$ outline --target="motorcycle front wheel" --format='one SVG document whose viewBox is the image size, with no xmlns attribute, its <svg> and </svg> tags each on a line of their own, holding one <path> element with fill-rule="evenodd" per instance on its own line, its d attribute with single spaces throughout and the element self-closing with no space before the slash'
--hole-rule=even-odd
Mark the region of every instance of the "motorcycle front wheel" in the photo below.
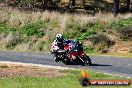
<svg viewBox="0 0 132 88">
<path fill-rule="evenodd" d="M 89 65 L 90 67 L 92 63 L 90 58 L 88 57 L 90 56 L 84 55 L 83 58 L 85 62 L 85 64 Z"/>
</svg>

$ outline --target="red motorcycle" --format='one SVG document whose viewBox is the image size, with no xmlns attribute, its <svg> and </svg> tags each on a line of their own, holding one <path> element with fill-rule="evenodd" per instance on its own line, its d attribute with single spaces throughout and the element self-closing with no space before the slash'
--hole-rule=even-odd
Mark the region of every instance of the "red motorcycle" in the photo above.
<svg viewBox="0 0 132 88">
<path fill-rule="evenodd" d="M 91 59 L 90 60 L 89 56 L 86 55 L 83 50 L 83 46 L 80 42 L 79 44 L 79 41 L 71 41 L 70 43 L 64 46 L 64 48 L 67 52 L 68 51 L 67 55 L 62 61 L 63 63 L 68 64 L 72 63 L 73 65 L 73 63 L 77 64 L 90 65 L 92 64 Z"/>
<path fill-rule="evenodd" d="M 55 61 L 57 62 L 61 61 L 67 65 L 70 64 L 78 64 L 87 65 L 91 65 L 92 63 L 90 58 L 88 58 L 90 57 L 86 55 L 83 50 L 83 45 L 78 42 L 80 41 L 69 40 L 71 41 L 67 41 L 69 42 L 65 44 L 66 43 L 62 44 L 64 45 L 60 44 L 64 47 L 55 51 L 57 52 L 54 53 L 57 59 Z"/>
</svg>

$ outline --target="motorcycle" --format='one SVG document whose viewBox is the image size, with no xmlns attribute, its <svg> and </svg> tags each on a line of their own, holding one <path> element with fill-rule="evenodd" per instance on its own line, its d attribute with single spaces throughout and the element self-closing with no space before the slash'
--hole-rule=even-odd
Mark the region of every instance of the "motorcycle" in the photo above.
<svg viewBox="0 0 132 88">
<path fill-rule="evenodd" d="M 66 50 L 62 49 L 58 49 L 58 50 L 55 51 L 57 52 L 54 52 L 56 59 L 55 61 L 57 62 L 65 60 L 63 59 L 66 58 L 66 54 L 67 54 Z"/>
<path fill-rule="evenodd" d="M 67 55 L 67 59 L 66 57 L 63 61 L 66 65 L 67 64 L 71 62 L 72 63 L 76 63 L 74 64 L 79 63 L 80 63 L 84 65 L 91 65 L 92 63 L 90 58 L 88 58 L 90 57 L 86 55 L 83 50 L 83 46 L 80 42 L 79 44 L 79 41 L 73 41 L 69 44 L 69 46 L 67 46 L 64 47 L 65 51 L 66 49 L 67 51 L 68 47 L 70 48 L 70 49 Z M 70 46 L 72 46 L 73 47 L 69 47 Z"/>
<path fill-rule="evenodd" d="M 92 63 L 90 58 L 84 53 L 83 49 L 83 45 L 81 44 L 77 41 L 71 40 L 68 44 L 64 44 L 63 47 L 63 48 L 56 50 L 55 55 L 57 59 L 56 58 L 56 62 L 62 61 L 64 64 L 68 65 L 69 64 L 73 64 L 80 63 L 84 65 L 91 65 Z M 53 46 L 55 46 L 54 44 Z"/>
</svg>

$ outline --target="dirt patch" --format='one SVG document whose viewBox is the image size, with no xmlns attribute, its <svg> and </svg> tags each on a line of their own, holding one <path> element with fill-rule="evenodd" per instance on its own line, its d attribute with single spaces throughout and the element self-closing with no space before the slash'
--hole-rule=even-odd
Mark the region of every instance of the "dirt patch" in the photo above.
<svg viewBox="0 0 132 88">
<path fill-rule="evenodd" d="M 59 76 L 66 75 L 66 73 L 61 72 L 61 71 L 56 69 L 42 68 L 34 66 L 25 66 L 13 64 L 6 64 L 0 63 L 0 78 L 7 78 L 11 77 L 24 76 L 39 77 L 58 77 Z"/>
</svg>

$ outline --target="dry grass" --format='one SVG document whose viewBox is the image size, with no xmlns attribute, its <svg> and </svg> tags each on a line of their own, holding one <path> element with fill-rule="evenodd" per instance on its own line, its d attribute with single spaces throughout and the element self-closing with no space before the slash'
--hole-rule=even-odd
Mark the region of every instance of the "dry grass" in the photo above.
<svg viewBox="0 0 132 88">
<path fill-rule="evenodd" d="M 132 14 L 131 13 L 125 14 L 119 14 L 115 19 L 114 16 L 112 14 L 108 13 L 104 13 L 98 12 L 100 13 L 95 14 L 95 16 L 88 15 L 82 14 L 69 14 L 67 13 L 61 14 L 57 12 L 51 12 L 47 11 L 41 12 L 37 11 L 39 12 L 31 12 L 30 14 L 23 12 L 21 12 L 15 9 L 14 11 L 14 9 L 12 10 L 11 8 L 7 8 L 9 9 L 0 10 L 0 22 L 6 22 L 10 24 L 16 26 L 14 25 L 19 25 L 26 24 L 33 21 L 37 21 L 40 17 L 41 20 L 47 20 L 45 21 L 54 20 L 59 20 L 60 24 L 59 24 L 61 28 L 62 28 L 66 29 L 65 28 L 66 23 L 71 21 L 72 22 L 76 22 L 76 21 L 82 25 L 82 26 L 86 24 L 88 22 L 94 22 L 92 21 L 97 22 L 98 20 L 101 24 L 103 22 L 108 23 L 115 20 L 120 19 L 126 19 L 132 16 Z"/>
<path fill-rule="evenodd" d="M 16 9 L 10 7 L 6 8 L 5 7 L 1 7 L 0 12 L 0 23 L 4 23 L 5 24 L 10 25 L 17 28 L 21 27 L 27 24 L 36 22 L 39 20 L 46 22 L 43 24 L 47 26 L 40 29 L 40 30 L 45 32 L 45 35 L 41 38 L 36 38 L 36 41 L 28 41 L 27 43 L 23 43 L 19 44 L 16 46 L 16 50 L 27 50 L 31 49 L 32 50 L 45 51 L 49 50 L 50 46 L 49 41 L 52 41 L 57 33 L 72 33 L 72 31 L 75 31 L 68 28 L 68 25 L 75 24 L 79 25 L 80 28 L 84 28 L 86 25 L 95 23 L 99 22 L 98 23 L 105 25 L 112 22 L 113 21 L 121 19 L 127 19 L 131 17 L 132 17 L 132 13 L 124 14 L 119 14 L 116 18 L 110 13 L 104 13 L 98 12 L 100 13 L 95 14 L 95 16 L 93 16 L 86 14 L 74 14 L 64 13 L 62 14 L 58 12 L 51 12 L 47 11 L 41 12 L 32 12 L 30 13 L 22 12 Z M 8 36 L 4 37 L 5 38 L 0 38 L 0 45 L 4 45 L 8 46 L 13 44 L 20 40 L 20 37 L 15 34 L 9 33 Z M 34 36 L 31 36 L 31 38 L 34 38 Z M 1 34 L 0 34 L 1 37 L 3 35 Z M 42 45 L 43 43 L 43 47 Z"/>
<path fill-rule="evenodd" d="M 21 40 L 21 39 L 18 33 L 14 33 L 10 32 L 7 36 L 5 40 L 6 41 L 6 45 L 7 47 L 10 46 L 14 45 L 20 42 Z"/>
<path fill-rule="evenodd" d="M 110 51 L 108 52 L 112 52 L 123 53 L 131 53 L 132 51 L 132 47 L 131 49 L 132 43 L 131 41 L 129 41 L 123 42 L 119 41 L 113 46 L 112 46 Z"/>
<path fill-rule="evenodd" d="M 15 49 L 17 51 L 28 51 L 30 48 L 30 43 L 23 43 L 18 45 L 17 45 Z"/>
<path fill-rule="evenodd" d="M 27 23 L 38 20 L 40 18 L 42 20 L 47 20 L 45 21 L 54 20 L 59 20 L 60 24 L 59 24 L 61 28 L 64 28 L 65 30 L 66 23 L 71 21 L 72 22 L 76 22 L 76 21 L 82 25 L 82 26 L 89 22 L 94 22 L 92 21 L 97 22 L 98 20 L 101 24 L 103 22 L 108 23 L 115 20 L 120 19 L 126 19 L 132 16 L 132 14 L 131 13 L 125 14 L 119 14 L 115 19 L 114 16 L 112 14 L 108 13 L 104 14 L 106 13 L 102 13 L 100 12 L 96 14 L 95 15 L 95 16 L 80 14 L 74 14 L 74 15 L 66 13 L 62 14 L 61 14 L 57 12 L 51 12 L 47 11 L 41 12 L 37 11 L 39 12 L 31 12 L 30 14 L 23 12 L 21 12 L 16 9 L 13 9 L 9 8 L 7 9 L 3 10 L 5 11 L 1 10 L 0 11 L 0 22 L 6 22 L 10 24 L 15 26 L 27 24 Z"/>
</svg>

